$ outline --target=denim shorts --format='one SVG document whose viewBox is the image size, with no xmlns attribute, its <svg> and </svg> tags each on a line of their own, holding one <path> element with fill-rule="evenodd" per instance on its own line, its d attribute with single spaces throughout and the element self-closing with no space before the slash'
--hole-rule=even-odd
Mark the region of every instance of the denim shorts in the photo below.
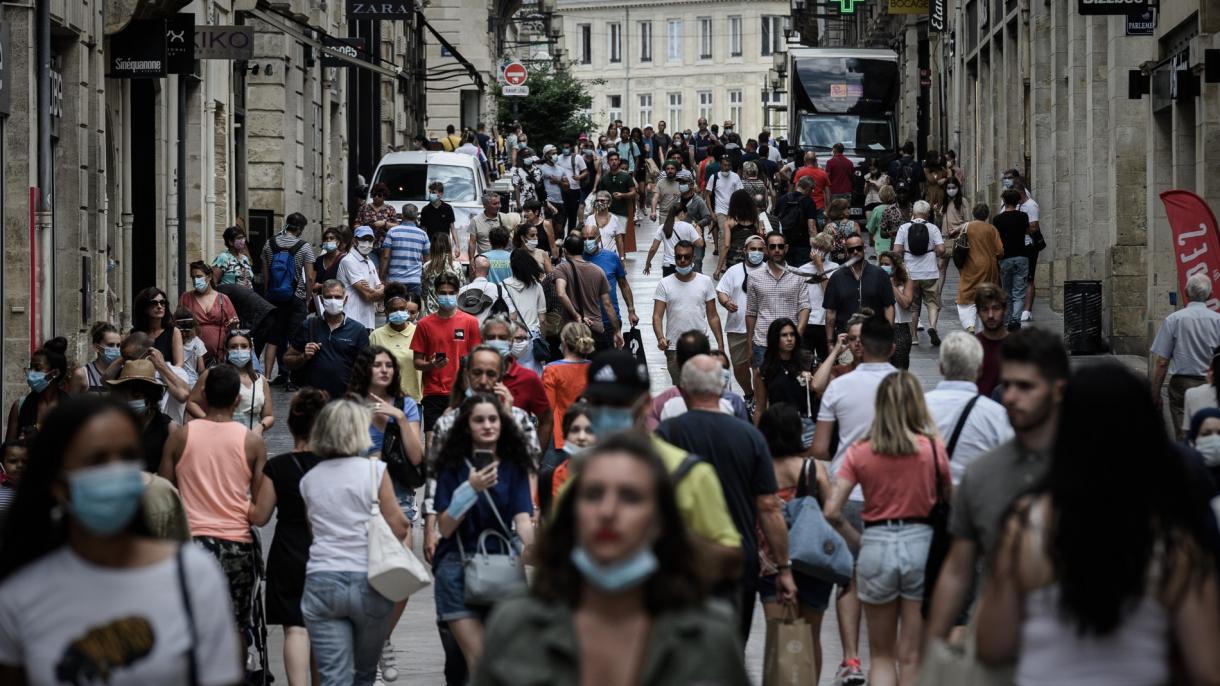
<svg viewBox="0 0 1220 686">
<path fill-rule="evenodd" d="M 924 592 L 924 574 L 933 532 L 931 527 L 925 524 L 875 525 L 864 530 L 856 563 L 857 592 L 861 601 L 873 604 L 884 604 L 900 598 L 915 601 L 922 601 Z"/>
<path fill-rule="evenodd" d="M 803 608 L 815 611 L 825 611 L 829 606 L 829 600 L 834 584 L 800 572 L 793 570 L 793 576 L 797 589 L 797 596 L 800 603 Z M 757 586 L 759 595 L 764 603 L 774 603 L 778 601 L 776 585 L 776 574 L 759 577 Z"/>
<path fill-rule="evenodd" d="M 413 523 L 417 521 L 419 515 L 418 508 L 415 501 L 415 491 L 412 489 L 407 489 L 401 486 L 395 481 L 391 479 L 392 486 L 396 496 L 398 504 L 409 521 Z"/>
<path fill-rule="evenodd" d="M 434 585 L 434 595 L 438 622 L 446 622 L 479 617 L 480 613 L 475 609 L 466 605 L 464 598 L 464 568 L 458 551 L 453 551 L 436 561 L 433 567 Z"/>
<path fill-rule="evenodd" d="M 753 368 L 761 369 L 766 351 L 766 347 L 751 343 L 752 357 Z"/>
</svg>

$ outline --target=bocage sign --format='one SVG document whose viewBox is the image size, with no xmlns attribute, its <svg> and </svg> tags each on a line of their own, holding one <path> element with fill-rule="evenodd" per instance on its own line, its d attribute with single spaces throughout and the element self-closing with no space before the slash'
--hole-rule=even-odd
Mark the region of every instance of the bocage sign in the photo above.
<svg viewBox="0 0 1220 686">
<path fill-rule="evenodd" d="M 888 14 L 929 14 L 929 0 L 888 0 Z"/>
<path fill-rule="evenodd" d="M 349 19 L 393 20 L 410 18 L 416 10 L 416 0 L 347 0 L 347 15 Z"/>
<path fill-rule="evenodd" d="M 1148 9 L 1148 0 L 1078 0 L 1078 10 L 1080 15 L 1122 15 L 1141 14 Z"/>
</svg>

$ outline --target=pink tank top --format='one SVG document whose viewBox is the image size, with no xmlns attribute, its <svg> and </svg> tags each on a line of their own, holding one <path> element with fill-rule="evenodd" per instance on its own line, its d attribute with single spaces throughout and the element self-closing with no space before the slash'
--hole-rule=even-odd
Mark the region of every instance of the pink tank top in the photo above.
<svg viewBox="0 0 1220 686">
<path fill-rule="evenodd" d="M 205 536 L 240 542 L 252 542 L 248 517 L 252 471 L 246 457 L 244 446 L 247 430 L 242 424 L 235 422 L 218 422 L 196 419 L 183 426 L 187 433 L 186 444 L 175 470 L 178 487 L 188 519 L 192 536 Z"/>
</svg>

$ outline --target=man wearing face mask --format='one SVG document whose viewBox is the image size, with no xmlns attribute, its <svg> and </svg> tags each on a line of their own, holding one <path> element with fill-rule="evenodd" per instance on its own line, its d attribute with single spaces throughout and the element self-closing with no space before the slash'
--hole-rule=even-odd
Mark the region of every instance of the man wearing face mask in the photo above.
<svg viewBox="0 0 1220 686">
<path fill-rule="evenodd" d="M 752 350 L 750 336 L 746 326 L 747 292 L 748 282 L 763 266 L 766 259 L 765 239 L 757 235 L 747 238 L 744 248 L 746 259 L 728 268 L 716 286 L 718 302 L 726 309 L 727 315 L 724 324 L 729 354 L 735 377 L 741 387 L 747 404 L 753 403 L 753 388 L 751 368 Z"/>
<path fill-rule="evenodd" d="M 590 173 L 583 156 L 578 153 L 571 143 L 565 142 L 562 148 L 562 154 L 557 157 L 556 164 L 565 173 L 566 183 L 562 195 L 564 203 L 566 216 L 566 225 L 568 231 L 575 229 L 578 224 L 581 201 L 581 186 Z"/>
<path fill-rule="evenodd" d="M 680 188 L 681 184 L 678 178 L 679 164 L 672 160 L 667 160 L 664 165 L 664 173 L 657 181 L 654 188 L 650 213 L 651 220 L 655 222 L 658 218 L 667 216 L 671 207 L 682 195 Z"/>
<path fill-rule="evenodd" d="M 512 169 L 511 181 L 514 191 L 514 197 L 517 207 L 522 207 L 529 202 L 540 202 L 545 201 L 545 189 L 540 195 L 539 191 L 543 179 L 538 159 L 529 148 L 521 149 L 517 165 Z"/>
<path fill-rule="evenodd" d="M 702 196 L 698 193 L 693 174 L 688 170 L 680 168 L 676 175 L 680 194 L 680 201 L 686 205 L 686 221 L 696 228 L 697 233 L 702 240 L 703 244 L 696 243 L 695 260 L 695 270 L 701 273 L 706 252 L 706 232 L 713 224 L 713 216 Z"/>
<path fill-rule="evenodd" d="M 547 438 L 552 435 L 553 421 L 553 414 L 540 378 L 536 373 L 519 364 L 513 353 L 513 327 L 510 321 L 499 315 L 486 320 L 480 329 L 483 343 L 499 351 L 504 362 L 504 371 L 501 377 L 501 381 L 511 394 L 513 406 L 529 413 L 537 419 L 537 434 Z"/>
<path fill-rule="evenodd" d="M 321 291 L 323 315 L 309 317 L 294 333 L 283 361 L 287 368 L 296 370 L 301 386 L 309 386 L 327 391 L 332 398 L 343 397 L 347 390 L 352 365 L 356 357 L 369 343 L 369 331 L 363 324 L 345 316 L 345 303 L 350 296 L 340 280 L 329 280 L 323 284 Z"/>
<path fill-rule="evenodd" d="M 679 380 L 679 368 L 676 361 L 676 344 L 679 336 L 688 331 L 706 332 L 710 327 L 719 349 L 725 347 L 717 308 L 715 285 L 711 278 L 693 271 L 694 245 L 688 241 L 679 241 L 674 247 L 675 273 L 661 280 L 656 288 L 652 321 L 654 332 L 664 331 L 664 335 L 658 335 L 658 348 L 665 352 L 671 378 L 676 386 Z"/>
<path fill-rule="evenodd" d="M 265 243 L 261 255 L 264 279 L 268 279 L 272 273 L 271 266 L 275 256 L 285 252 L 291 254 L 292 272 L 291 279 L 292 297 L 280 298 L 277 290 L 274 298 L 270 287 L 263 292 L 267 299 L 276 305 L 274 333 L 274 338 L 268 341 L 265 348 L 264 369 L 269 378 L 273 378 L 272 385 L 282 385 L 288 382 L 287 375 L 281 370 L 278 377 L 272 377 L 278 352 L 283 353 L 289 335 L 297 329 L 305 318 L 307 294 L 313 293 L 315 273 L 314 266 L 317 257 L 311 244 L 300 237 L 307 224 L 307 218 L 299 212 L 286 216 L 284 230 Z"/>
<path fill-rule="evenodd" d="M 616 151 L 609 151 L 606 157 L 607 171 L 602 174 L 597 187 L 598 194 L 604 192 L 610 195 L 608 210 L 615 220 L 620 231 L 626 232 L 628 224 L 628 216 L 631 210 L 631 206 L 638 196 L 638 187 L 633 175 L 623 168 L 621 155 Z M 620 251 L 620 257 L 625 257 L 625 252 Z"/>
<path fill-rule="evenodd" d="M 430 241 L 435 240 L 436 233 L 448 233 L 454 250 L 454 257 L 458 257 L 460 246 L 456 234 L 456 219 L 453 207 L 444 201 L 444 184 L 439 181 L 434 181 L 429 184 L 428 191 L 428 204 L 424 206 L 420 212 L 419 223 L 428 235 Z"/>
<path fill-rule="evenodd" d="M 349 318 L 361 324 L 370 331 L 375 327 L 376 305 L 383 297 L 384 287 L 378 273 L 377 265 L 370 257 L 375 239 L 374 231 L 368 226 L 359 226 L 354 233 L 354 250 L 346 255 L 342 260 L 336 277 L 356 297 L 349 297 L 345 306 L 345 312 Z"/>
<path fill-rule="evenodd" d="M 558 149 L 553 145 L 548 144 L 543 147 L 543 162 L 540 170 L 546 195 L 547 207 L 547 217 L 555 223 L 557 231 L 560 226 L 566 226 L 567 210 L 565 204 L 565 194 L 568 184 L 568 176 L 563 167 L 558 164 Z"/>
<path fill-rule="evenodd" d="M 460 286 L 458 278 L 452 274 L 442 273 L 433 281 L 439 310 L 419 320 L 411 345 L 416 369 L 423 373 L 423 395 L 424 427 L 426 435 L 430 436 L 435 422 L 449 405 L 449 397 L 457 372 L 458 361 L 481 342 L 478 322 L 475 317 L 459 310 L 457 294 Z"/>
<path fill-rule="evenodd" d="M 632 327 L 636 326 L 639 320 L 635 310 L 633 292 L 627 278 L 627 273 L 622 261 L 614 251 L 606 249 L 600 241 L 596 226 L 586 225 L 583 230 L 585 245 L 584 260 L 599 267 L 606 276 L 609 289 L 609 300 L 613 305 L 615 320 L 622 322 L 619 306 L 618 293 L 621 291 L 629 316 L 628 320 Z M 608 331 L 612 329 L 609 315 L 603 310 L 602 315 L 603 328 Z"/>
<path fill-rule="evenodd" d="M 585 259 L 586 251 L 596 253 L 600 248 L 596 239 L 583 239 L 577 234 L 571 234 L 563 241 L 563 249 L 569 258 L 553 271 L 555 282 L 555 292 L 563 306 L 565 321 L 582 322 L 592 331 L 594 344 L 600 351 L 612 346 L 618 348 L 623 346 L 623 337 L 620 328 L 621 322 L 610 299 L 610 282 L 601 268 Z M 605 324 L 609 318 L 609 327 Z"/>
</svg>

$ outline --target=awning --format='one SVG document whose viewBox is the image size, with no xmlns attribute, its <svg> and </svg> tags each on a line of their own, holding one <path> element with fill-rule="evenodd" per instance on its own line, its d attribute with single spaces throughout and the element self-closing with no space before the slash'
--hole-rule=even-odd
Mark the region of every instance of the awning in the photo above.
<svg viewBox="0 0 1220 686">
<path fill-rule="evenodd" d="M 407 78 L 407 75 L 399 65 L 378 63 L 354 57 L 324 44 L 322 37 L 338 41 L 340 37 L 331 36 L 322 30 L 292 19 L 267 8 L 260 6 L 246 11 L 252 16 L 268 24 L 321 53 L 352 65 L 372 71 L 394 79 Z"/>
</svg>

